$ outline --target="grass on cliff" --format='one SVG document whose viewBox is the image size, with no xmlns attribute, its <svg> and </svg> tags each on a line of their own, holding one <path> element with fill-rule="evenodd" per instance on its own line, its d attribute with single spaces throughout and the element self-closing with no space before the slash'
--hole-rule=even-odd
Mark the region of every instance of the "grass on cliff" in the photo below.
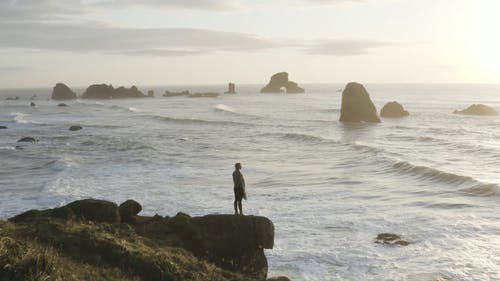
<svg viewBox="0 0 500 281">
<path fill-rule="evenodd" d="M 188 252 L 182 249 L 169 247 L 160 241 L 148 239 L 138 235 L 133 228 L 126 224 L 98 224 L 90 222 L 66 221 L 54 219 L 42 219 L 24 223 L 13 223 L 0 220 L 0 281 L 7 280 L 42 280 L 46 281 L 65 280 L 113 280 L 138 281 L 142 280 L 203 281 L 249 280 L 241 275 L 219 269 L 214 265 L 198 259 Z"/>
</svg>

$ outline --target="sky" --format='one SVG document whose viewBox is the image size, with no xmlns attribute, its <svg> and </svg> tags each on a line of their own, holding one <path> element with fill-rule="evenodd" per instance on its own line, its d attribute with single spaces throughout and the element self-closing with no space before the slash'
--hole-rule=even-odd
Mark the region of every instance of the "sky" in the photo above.
<svg viewBox="0 0 500 281">
<path fill-rule="evenodd" d="M 72 87 L 82 87 L 96 83 L 111 83 L 115 85 L 159 85 L 225 84 L 230 81 L 242 84 L 265 84 L 273 73 L 287 71 L 291 79 L 299 83 L 342 83 L 352 81 L 367 83 L 500 83 L 500 38 L 498 34 L 500 1 L 492 0 L 142 0 L 0 0 L 0 88 L 50 87 L 60 81 Z"/>
</svg>

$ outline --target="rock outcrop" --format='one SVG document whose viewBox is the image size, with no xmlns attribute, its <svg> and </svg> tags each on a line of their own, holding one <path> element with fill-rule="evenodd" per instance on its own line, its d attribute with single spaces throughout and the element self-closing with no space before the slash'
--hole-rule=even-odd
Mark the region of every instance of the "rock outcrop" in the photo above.
<svg viewBox="0 0 500 281">
<path fill-rule="evenodd" d="M 153 98 L 154 96 L 154 91 L 153 90 L 149 90 L 147 94 L 147 96 Z"/>
<path fill-rule="evenodd" d="M 236 94 L 235 88 L 235 84 L 231 82 L 228 85 L 228 91 L 225 92 L 225 94 Z"/>
<path fill-rule="evenodd" d="M 404 117 L 409 115 L 409 112 L 404 109 L 402 105 L 395 101 L 387 103 L 383 106 L 383 107 L 380 112 L 381 117 L 388 118 L 397 118 Z"/>
<path fill-rule="evenodd" d="M 9 222 L 39 225 L 40 221 L 49 222 L 53 219 L 84 223 L 91 222 L 100 228 L 99 223 L 115 223 L 101 228 L 117 234 L 134 229 L 134 233 L 125 235 L 138 243 L 143 239 L 148 239 L 148 244 L 152 243 L 164 246 L 157 246 L 152 252 L 161 251 L 166 244 L 170 247 L 183 248 L 199 259 L 209 262 L 224 270 L 245 276 L 241 279 L 229 279 L 233 280 L 245 280 L 264 281 L 267 277 L 267 260 L 262 249 L 271 249 L 274 245 L 274 225 L 268 218 L 256 216 L 217 215 L 209 215 L 201 217 L 191 217 L 186 214 L 180 213 L 171 218 L 157 215 L 153 217 L 141 217 L 137 215 L 142 209 L 141 205 L 133 200 L 127 200 L 118 207 L 115 203 L 102 200 L 86 199 L 73 202 L 62 207 L 40 211 L 32 210 L 13 217 Z M 101 241 L 73 241 L 73 239 L 81 239 L 84 235 L 66 237 L 62 234 L 58 234 L 54 244 L 65 249 L 73 249 L 78 253 L 100 248 Z M 104 260 L 109 255 L 125 256 L 131 253 L 125 253 L 123 248 L 112 249 L 110 245 L 102 245 L 102 249 L 109 249 L 105 252 L 92 253 L 92 258 L 99 254 Z M 137 267 L 137 260 L 125 260 L 126 264 L 114 265 L 122 268 Z M 147 278 L 143 280 L 193 280 L 191 279 L 173 279 L 161 278 L 155 273 L 153 278 Z M 131 243 L 120 240 L 119 246 L 127 245 Z M 71 238 L 66 246 L 61 238 Z M 77 249 L 73 247 L 88 247 L 84 245 L 88 245 L 91 249 Z M 103 241 L 112 242 L 108 234 Z M 128 223 L 129 227 L 121 226 L 124 222 Z M 58 230 L 75 229 L 66 227 Z M 115 256 L 111 260 L 117 260 Z M 141 248 L 132 247 L 136 250 Z"/>
<path fill-rule="evenodd" d="M 261 89 L 261 93 L 284 93 L 282 92 L 289 93 L 304 93 L 305 91 L 303 88 L 299 87 L 297 83 L 288 80 L 288 73 L 286 72 L 275 73 L 271 78 L 270 81 L 265 87 Z"/>
<path fill-rule="evenodd" d="M 30 105 L 31 107 L 35 107 L 37 105 L 33 102 L 31 102 Z"/>
<path fill-rule="evenodd" d="M 82 98 L 89 99 L 105 99 L 128 98 L 141 98 L 146 97 L 135 85 L 130 88 L 120 87 L 115 89 L 112 85 L 100 84 L 95 84 L 88 87 L 84 93 L 83 92 Z"/>
<path fill-rule="evenodd" d="M 173 92 L 166 90 L 164 94 L 163 93 L 163 97 L 168 97 L 185 96 L 189 96 L 190 94 L 191 93 L 187 90 L 182 91 L 178 92 Z"/>
<path fill-rule="evenodd" d="M 393 245 L 406 246 L 410 244 L 408 241 L 402 239 L 399 235 L 390 233 L 380 233 L 382 234 L 378 234 L 375 240 L 375 243 L 383 244 L 388 245 Z"/>
<path fill-rule="evenodd" d="M 68 86 L 62 83 L 57 83 L 53 88 L 52 94 L 51 98 L 55 100 L 63 100 L 76 99 L 77 97 L 76 93 L 71 90 Z"/>
<path fill-rule="evenodd" d="M 339 121 L 344 122 L 360 122 L 381 123 L 380 119 L 377 114 L 377 110 L 364 86 L 361 84 L 352 82 L 347 84 L 343 91 L 342 96 L 341 114 Z"/>
<path fill-rule="evenodd" d="M 56 106 L 61 107 L 67 107 L 68 105 L 64 103 L 60 103 Z"/>
<path fill-rule="evenodd" d="M 0 129 L 8 129 L 8 127 L 6 126 L 0 126 Z"/>
<path fill-rule="evenodd" d="M 490 116 L 495 116 L 499 115 L 498 111 L 495 109 L 491 107 L 481 104 L 474 104 L 465 109 L 460 111 L 456 110 L 452 113 L 456 114 L 469 115 Z"/>
</svg>

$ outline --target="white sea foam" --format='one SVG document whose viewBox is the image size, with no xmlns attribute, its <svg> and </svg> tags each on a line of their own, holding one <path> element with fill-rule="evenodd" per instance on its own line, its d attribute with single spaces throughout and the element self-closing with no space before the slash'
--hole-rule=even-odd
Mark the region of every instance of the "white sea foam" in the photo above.
<svg viewBox="0 0 500 281">
<path fill-rule="evenodd" d="M 222 104 L 219 104 L 214 107 L 214 108 L 216 111 L 229 112 L 234 113 L 235 111 L 233 109 L 226 105 Z"/>
</svg>

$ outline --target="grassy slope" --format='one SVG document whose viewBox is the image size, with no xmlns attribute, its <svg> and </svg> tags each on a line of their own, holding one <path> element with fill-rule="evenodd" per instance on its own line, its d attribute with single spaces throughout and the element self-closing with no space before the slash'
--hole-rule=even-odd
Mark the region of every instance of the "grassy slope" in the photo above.
<svg viewBox="0 0 500 281">
<path fill-rule="evenodd" d="M 16 224 L 0 220 L 0 281 L 7 280 L 110 280 L 173 280 L 199 281 L 250 280 L 240 275 L 222 270 L 204 261 L 199 260 L 188 252 L 182 249 L 169 247 L 157 240 L 151 240 L 140 236 L 129 226 L 125 224 L 99 224 L 90 222 L 72 221 L 65 221 L 45 218 L 25 223 Z"/>
</svg>

